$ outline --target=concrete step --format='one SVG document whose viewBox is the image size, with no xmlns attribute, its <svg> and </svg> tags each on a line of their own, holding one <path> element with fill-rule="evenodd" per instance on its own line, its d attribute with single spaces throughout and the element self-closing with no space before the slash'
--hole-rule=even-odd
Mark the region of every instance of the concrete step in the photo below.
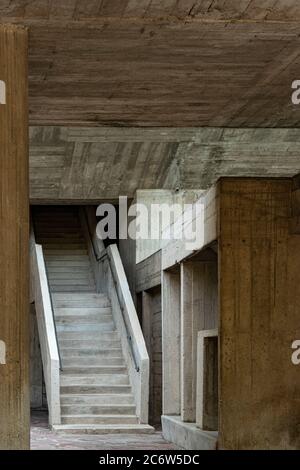
<svg viewBox="0 0 300 470">
<path fill-rule="evenodd" d="M 90 385 L 86 385 L 61 385 L 60 390 L 60 394 L 70 394 L 81 395 L 85 394 L 89 395 L 94 394 L 131 394 L 131 385 L 108 385 L 98 384 Z"/>
<path fill-rule="evenodd" d="M 86 276 L 90 275 L 91 271 L 91 267 L 87 264 L 86 266 L 66 266 L 62 261 L 61 266 L 48 266 L 46 263 L 48 276 L 53 274 L 54 275 L 57 273 L 62 273 L 68 276 L 68 277 L 72 277 L 73 274 L 78 273 L 83 274 Z"/>
<path fill-rule="evenodd" d="M 94 307 L 87 308 L 81 307 L 83 308 L 70 307 L 72 308 L 56 308 L 55 310 L 55 314 L 56 318 L 68 316 L 77 317 L 85 317 L 87 318 L 91 316 L 98 315 L 112 315 L 112 311 L 111 307 L 98 307 L 92 308 Z"/>
<path fill-rule="evenodd" d="M 80 286 L 81 285 L 90 285 L 95 284 L 92 280 L 92 279 L 87 276 L 80 279 L 59 279 L 55 277 L 54 278 L 52 273 L 50 277 L 49 275 L 49 284 L 60 285 Z"/>
<path fill-rule="evenodd" d="M 113 416 L 120 415 L 128 415 L 135 416 L 136 410 L 135 405 L 117 404 L 114 405 L 110 404 L 103 405 L 91 404 L 86 405 L 82 404 L 75 404 L 69 405 L 61 405 L 61 414 L 70 416 L 83 415 L 115 415 Z"/>
<path fill-rule="evenodd" d="M 111 340 L 104 340 L 100 341 L 91 339 L 60 339 L 59 342 L 60 349 L 68 350 L 69 349 L 81 350 L 82 349 L 88 349 L 92 350 L 95 349 L 97 350 L 100 346 L 104 349 L 121 349 L 121 343 L 119 339 Z"/>
<path fill-rule="evenodd" d="M 60 382 L 61 386 L 76 386 L 87 385 L 91 386 L 112 385 L 129 385 L 129 381 L 128 374 L 101 374 L 91 375 L 93 374 L 85 375 L 77 375 L 75 376 L 70 374 L 66 374 L 62 373 L 60 378 Z"/>
<path fill-rule="evenodd" d="M 100 313 L 96 314 L 82 315 L 58 315 L 55 311 L 55 315 L 56 323 L 59 324 L 85 324 L 90 323 L 94 324 L 113 323 L 113 319 L 112 314 L 105 315 Z"/>
<path fill-rule="evenodd" d="M 62 243 L 64 242 L 57 243 L 53 243 L 49 242 L 47 243 L 43 243 L 43 248 L 48 249 L 55 249 L 60 250 L 58 249 L 66 250 L 83 249 L 85 248 L 85 244 L 83 243 Z"/>
<path fill-rule="evenodd" d="M 110 365 L 106 366 L 90 366 L 80 367 L 76 366 L 68 367 L 65 366 L 63 369 L 63 374 L 79 375 L 96 374 L 125 374 L 127 373 L 127 369 L 125 365 L 121 366 L 117 366 Z"/>
<path fill-rule="evenodd" d="M 86 394 L 82 395 L 68 394 L 61 394 L 60 399 L 62 405 L 123 405 L 134 405 L 134 398 L 132 394 L 119 393 L 121 394 L 89 394 L 91 395 Z"/>
<path fill-rule="evenodd" d="M 114 357 L 108 356 L 87 356 L 83 357 L 62 357 L 62 367 L 78 367 L 82 368 L 87 366 L 94 367 L 94 366 L 99 367 L 103 366 L 107 367 L 112 366 L 121 366 L 125 365 L 123 356 L 118 356 Z"/>
<path fill-rule="evenodd" d="M 152 434 L 156 431 L 152 426 L 148 425 L 140 424 L 93 424 L 89 425 L 85 424 L 71 425 L 63 424 L 61 425 L 54 425 L 52 429 L 56 432 L 60 433 L 60 432 L 72 434 L 92 434 L 96 435 L 107 434 Z"/>
<path fill-rule="evenodd" d="M 61 308 L 80 308 L 84 307 L 89 308 L 106 307 L 110 307 L 111 305 L 109 300 L 104 298 L 102 299 L 96 300 L 90 299 L 92 300 L 85 300 L 83 297 L 82 299 L 66 300 L 57 300 L 53 299 L 53 301 L 54 307 Z"/>
<path fill-rule="evenodd" d="M 65 244 L 67 245 L 72 244 L 76 244 L 81 243 L 79 244 L 85 245 L 85 241 L 82 235 L 74 234 L 70 235 L 70 234 L 63 235 L 59 237 L 56 233 L 52 236 L 49 235 L 46 237 L 39 235 L 39 239 L 42 240 L 42 245 L 54 244 L 58 244 L 64 246 Z"/>
<path fill-rule="evenodd" d="M 110 307 L 111 303 L 107 296 L 98 294 L 89 294 L 81 292 L 79 295 L 77 293 L 71 294 L 53 294 L 52 296 L 54 307 L 61 308 L 86 308 L 93 307 L 91 308 L 102 307 Z"/>
<path fill-rule="evenodd" d="M 86 292 L 86 287 L 92 287 L 94 288 L 93 292 L 95 292 L 95 284 L 90 280 L 89 279 L 85 280 L 77 280 L 79 279 L 71 280 L 53 279 L 49 280 L 49 282 L 50 287 L 52 286 L 58 286 L 56 287 L 65 286 L 72 288 L 77 287 L 77 291 L 74 292 L 78 292 L 79 289 L 82 292 Z"/>
<path fill-rule="evenodd" d="M 89 263 L 87 256 L 83 255 L 76 255 L 78 256 L 70 255 L 71 256 L 64 255 L 60 256 L 55 255 L 51 256 L 45 256 L 46 262 L 47 265 L 47 260 L 54 261 L 75 261 L 73 260 L 81 261 L 85 261 Z M 75 272 L 75 274 L 73 271 L 73 278 L 75 277 L 86 276 L 86 271 L 84 270 L 82 274 L 80 271 Z M 60 275 L 62 276 L 62 280 L 65 273 L 63 271 Z M 90 274 L 93 275 L 92 269 L 90 269 Z M 66 274 L 70 272 L 70 270 L 66 270 Z"/>
<path fill-rule="evenodd" d="M 55 300 L 59 300 L 63 299 L 64 300 L 68 300 L 72 301 L 81 300 L 83 296 L 80 292 L 76 294 L 72 294 L 64 296 L 63 294 L 58 294 L 54 296 Z M 92 294 L 88 294 L 84 295 L 84 300 L 99 300 L 104 299 L 108 300 L 108 298 L 106 294 L 99 293 L 96 293 Z"/>
<path fill-rule="evenodd" d="M 51 291 L 55 293 L 56 292 L 78 292 L 78 290 L 80 290 L 86 292 L 93 292 L 95 291 L 95 287 L 85 286 L 71 286 L 65 285 L 67 286 L 61 285 L 51 285 Z"/>
<path fill-rule="evenodd" d="M 71 271 L 71 268 L 77 267 L 81 269 L 88 268 L 89 270 L 91 269 L 91 265 L 89 260 L 88 259 L 84 260 L 65 260 L 57 258 L 58 259 L 52 260 L 47 260 L 46 262 L 47 270 L 51 271 L 49 270 L 56 268 L 64 268 L 66 272 Z"/>
<path fill-rule="evenodd" d="M 61 339 L 59 342 L 60 344 L 60 348 L 66 349 L 71 348 L 79 349 L 84 348 L 89 348 L 91 349 L 96 348 L 96 349 L 100 346 L 104 348 L 110 348 L 108 347 L 117 348 L 121 348 L 121 344 L 120 340 L 116 337 L 117 338 L 100 339 L 99 341 L 98 336 L 95 340 L 93 339 Z"/>
<path fill-rule="evenodd" d="M 47 267 L 48 277 L 49 280 L 61 279 L 62 281 L 65 279 L 69 279 L 73 277 L 71 276 L 75 276 L 72 278 L 76 280 L 85 279 L 89 279 L 93 281 L 94 283 L 94 278 L 92 274 L 90 269 L 88 267 L 84 268 L 76 267 L 63 267 L 65 268 L 59 267 Z"/>
<path fill-rule="evenodd" d="M 79 331 L 81 332 L 83 337 L 84 337 L 86 332 L 92 331 L 96 332 L 107 331 L 113 331 L 115 330 L 115 326 L 113 322 L 111 321 L 112 322 L 104 323 L 88 323 L 76 324 L 72 323 L 68 324 L 62 324 L 58 323 L 57 326 L 57 332 L 74 332 Z"/>
<path fill-rule="evenodd" d="M 102 332 L 95 331 L 91 331 L 85 332 L 84 339 L 80 331 L 64 331 L 58 332 L 58 337 L 59 341 L 89 341 L 98 342 L 98 346 L 103 341 L 111 341 L 119 340 L 118 332 L 115 330 L 111 331 L 100 331 Z"/>
<path fill-rule="evenodd" d="M 74 256 L 77 260 L 77 256 L 87 256 L 88 258 L 88 253 L 87 248 L 83 249 L 67 250 L 46 249 L 45 249 L 43 247 L 43 252 L 46 257 L 50 257 L 58 255 L 59 257 L 62 256 L 68 256 L 66 257 Z"/>
<path fill-rule="evenodd" d="M 115 415 L 81 414 L 75 415 L 61 415 L 61 424 L 76 424 L 74 425 L 83 424 L 138 424 L 138 419 L 136 415 L 118 415 L 120 414 Z"/>
<path fill-rule="evenodd" d="M 81 349 L 67 348 L 68 349 L 61 348 L 60 350 L 62 357 L 74 357 L 72 358 L 81 357 L 122 357 L 122 349 L 120 348 L 103 348 L 99 347 L 97 348 L 79 348 Z"/>
</svg>

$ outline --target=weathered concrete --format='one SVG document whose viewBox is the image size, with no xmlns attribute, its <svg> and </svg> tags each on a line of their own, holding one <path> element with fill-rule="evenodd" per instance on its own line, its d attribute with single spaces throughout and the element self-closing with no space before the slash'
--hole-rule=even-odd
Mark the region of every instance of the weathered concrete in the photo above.
<svg viewBox="0 0 300 470">
<path fill-rule="evenodd" d="M 139 263 L 155 253 L 162 247 L 165 242 L 162 238 L 164 231 L 180 217 L 184 211 L 185 205 L 195 203 L 203 192 L 202 190 L 177 191 L 173 190 L 138 190 L 136 194 L 136 202 L 146 207 L 148 211 L 147 216 L 143 216 L 139 218 L 140 225 L 139 230 L 147 225 L 150 233 L 154 235 L 152 238 L 141 239 L 137 239 L 136 244 L 136 263 Z M 168 217 L 168 211 L 165 211 L 163 207 L 171 209 L 170 217 Z"/>
<path fill-rule="evenodd" d="M 66 432 L 55 433 L 49 429 L 47 415 L 45 412 L 34 412 L 32 416 L 31 439 L 31 450 L 101 450 L 105 451 L 110 450 L 114 451 L 135 450 L 155 450 L 159 451 L 168 450 L 174 450 L 179 447 L 164 440 L 161 433 L 157 432 L 150 434 L 133 433 L 111 434 L 85 434 L 79 433 L 75 434 Z"/>
<path fill-rule="evenodd" d="M 218 344 L 218 333 L 217 329 L 211 329 L 209 330 L 203 330 L 198 332 L 197 363 L 197 385 L 196 408 L 196 424 L 200 429 L 218 431 Z"/>
<path fill-rule="evenodd" d="M 181 405 L 181 393 L 180 352 L 180 273 L 178 270 L 173 272 L 165 271 L 162 275 L 162 334 L 163 356 L 163 415 L 180 415 Z"/>
<path fill-rule="evenodd" d="M 187 190 L 196 190 L 209 188 L 221 176 L 249 176 L 253 177 L 272 176 L 292 176 L 300 171 L 299 155 L 300 141 L 300 130 L 291 128 L 283 129 L 257 128 L 249 129 L 238 128 L 226 129 L 217 127 L 213 128 L 121 128 L 105 127 L 95 128 L 42 126 L 30 128 L 30 192 L 31 200 L 40 203 L 52 201 L 77 203 L 76 201 L 96 203 L 102 199 L 116 199 L 120 194 L 133 198 L 136 190 L 166 189 L 155 200 L 162 203 L 169 192 L 174 201 Z M 180 190 L 177 196 L 174 190 Z"/>
<path fill-rule="evenodd" d="M 217 263 L 216 259 L 211 261 L 195 261 L 193 257 L 189 260 L 180 264 L 181 276 L 180 278 L 181 290 L 180 300 L 181 304 L 181 409 L 181 417 L 183 421 L 190 422 L 196 422 L 196 394 L 197 372 L 197 339 L 198 331 L 217 327 L 217 291 L 218 287 L 217 276 Z"/>
<path fill-rule="evenodd" d="M 150 360 L 150 379 L 149 402 L 149 424 L 161 426 L 162 402 L 162 317 L 161 294 L 161 289 L 159 285 L 158 287 L 143 292 L 142 297 L 142 327 L 148 353 Z"/>
<path fill-rule="evenodd" d="M 29 222 L 28 153 L 28 115 L 27 92 L 27 31 L 22 28 L 0 25 L 0 78 L 6 85 L 5 104 L 0 104 L 0 211 L 1 217 L 0 238 L 0 340 L 5 347 L 5 356 L 0 367 L 0 449 L 27 449 L 29 445 L 29 411 L 30 407 L 29 380 L 29 282 L 28 278 Z"/>
<path fill-rule="evenodd" d="M 168 441 L 173 442 L 174 444 L 189 450 L 216 450 L 217 444 L 217 433 L 210 431 L 203 431 L 196 427 L 195 423 L 187 423 L 182 421 L 180 417 L 176 416 L 170 416 L 162 415 L 162 421 L 163 437 Z"/>
<path fill-rule="evenodd" d="M 220 380 L 219 387 L 220 400 L 219 417 L 220 448 L 231 449 L 299 449 L 300 443 L 299 429 L 300 395 L 299 368 L 292 363 L 292 342 L 299 338 L 300 272 L 299 268 L 300 236 L 290 232 L 289 223 L 292 212 L 292 179 L 222 179 L 219 183 L 220 216 L 219 227 L 219 274 L 220 278 L 219 297 L 220 312 L 219 335 Z"/>
<path fill-rule="evenodd" d="M 161 249 L 159 251 L 150 256 L 140 263 L 136 264 L 136 292 L 138 293 L 161 285 Z"/>
</svg>

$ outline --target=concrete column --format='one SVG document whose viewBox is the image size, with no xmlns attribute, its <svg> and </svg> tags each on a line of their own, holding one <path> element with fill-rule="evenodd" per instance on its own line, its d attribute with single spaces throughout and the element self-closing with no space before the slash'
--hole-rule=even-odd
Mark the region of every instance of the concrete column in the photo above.
<svg viewBox="0 0 300 470">
<path fill-rule="evenodd" d="M 180 272 L 174 272 L 164 271 L 162 275 L 162 339 L 163 361 L 163 415 L 180 415 L 181 402 L 180 397 L 180 383 L 181 379 L 180 374 Z"/>
<path fill-rule="evenodd" d="M 207 261 L 191 261 L 181 263 L 181 372 L 182 376 L 181 385 L 181 417 L 184 422 L 196 422 L 196 399 L 197 377 L 197 336 L 199 331 L 207 329 L 217 328 L 217 303 L 218 293 L 217 260 Z"/>
<path fill-rule="evenodd" d="M 29 445 L 29 336 L 29 271 L 28 262 L 29 238 L 28 156 L 27 52 L 27 31 L 20 27 L 1 25 L 0 30 L 0 84 L 1 88 L 0 113 L 0 279 L 0 341 L 5 347 L 5 356 L 2 360 L 0 366 L 0 449 L 27 449 Z"/>
<path fill-rule="evenodd" d="M 220 374 L 219 389 L 220 396 L 219 415 L 219 447 L 227 449 L 300 449 L 299 419 L 300 413 L 300 367 L 292 363 L 292 342 L 300 339 L 299 311 L 300 307 L 300 237 L 290 232 L 289 224 L 291 215 L 291 197 L 292 181 L 285 179 L 238 179 L 224 178 L 219 183 L 219 260 L 220 298 L 219 345 Z"/>
</svg>

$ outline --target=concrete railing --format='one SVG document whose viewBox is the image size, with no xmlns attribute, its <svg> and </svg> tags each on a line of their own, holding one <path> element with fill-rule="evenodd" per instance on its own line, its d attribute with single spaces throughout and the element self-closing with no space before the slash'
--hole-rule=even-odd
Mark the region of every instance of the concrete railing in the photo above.
<svg viewBox="0 0 300 470">
<path fill-rule="evenodd" d="M 117 245 L 113 244 L 107 248 L 107 255 L 109 264 L 108 271 L 109 292 L 112 304 L 112 309 L 117 327 L 121 335 L 122 344 L 127 360 L 133 391 L 135 395 L 138 416 L 141 424 L 148 424 L 149 384 L 149 358 L 140 324 L 130 291 Z"/>
<path fill-rule="evenodd" d="M 113 244 L 105 248 L 103 241 L 97 238 L 95 231 L 95 221 L 89 219 L 89 214 L 82 209 L 80 213 L 81 222 L 88 245 L 89 256 L 92 262 L 98 292 L 107 294 L 111 302 L 114 321 L 119 332 L 123 350 L 128 368 L 137 410 L 137 414 L 140 424 L 148 424 L 149 388 L 149 373 L 150 363 L 143 335 L 122 262 L 117 245 Z"/>
<path fill-rule="evenodd" d="M 47 398 L 49 414 L 49 424 L 53 426 L 61 423 L 60 401 L 60 362 L 51 300 L 42 246 L 35 243 L 34 235 L 32 233 L 30 244 L 31 291 L 31 299 L 35 304 L 36 313 L 39 336 Z"/>
</svg>

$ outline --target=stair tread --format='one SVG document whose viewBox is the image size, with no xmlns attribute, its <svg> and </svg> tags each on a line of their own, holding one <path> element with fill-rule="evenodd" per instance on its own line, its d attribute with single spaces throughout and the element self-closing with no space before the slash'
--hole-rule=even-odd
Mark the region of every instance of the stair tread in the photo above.
<svg viewBox="0 0 300 470">
<path fill-rule="evenodd" d="M 122 423 L 118 424 L 78 424 L 76 425 L 72 424 L 68 424 L 54 425 L 52 429 L 56 432 L 80 433 L 93 434 L 114 433 L 118 433 L 122 432 L 126 434 L 131 433 L 142 433 L 151 434 L 155 432 L 154 428 L 152 426 L 144 424 L 127 424 Z"/>
<path fill-rule="evenodd" d="M 62 398 L 77 398 L 82 397 L 87 398 L 91 397 L 95 398 L 100 397 L 118 397 L 120 396 L 124 398 L 125 397 L 131 398 L 133 395 L 132 393 L 124 394 L 125 393 L 120 394 L 114 393 L 103 393 L 83 394 L 75 394 L 65 393 L 61 393 L 60 396 Z"/>
</svg>

